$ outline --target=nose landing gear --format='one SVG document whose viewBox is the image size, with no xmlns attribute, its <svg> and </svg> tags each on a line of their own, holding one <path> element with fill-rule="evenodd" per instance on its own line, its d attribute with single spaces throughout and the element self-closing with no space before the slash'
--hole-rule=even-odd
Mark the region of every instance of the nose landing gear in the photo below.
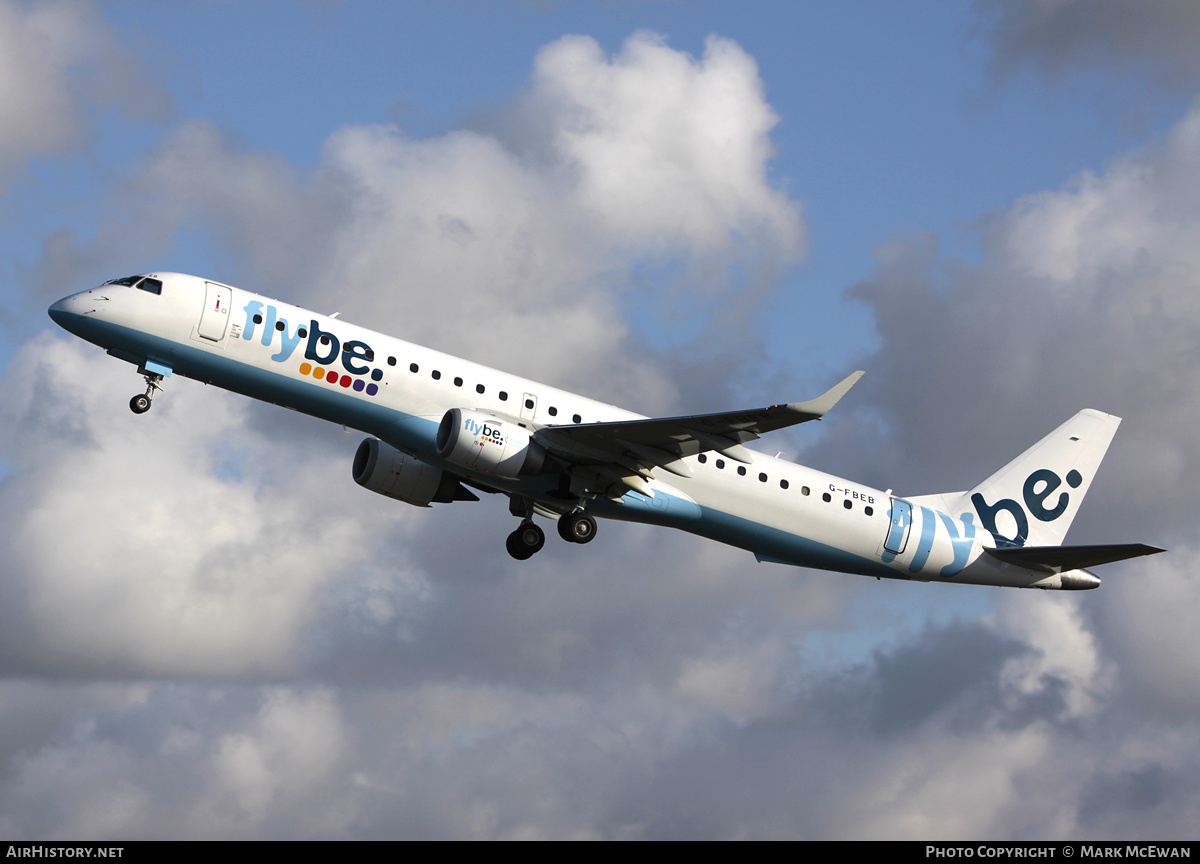
<svg viewBox="0 0 1200 864">
<path fill-rule="evenodd" d="M 146 372 L 144 376 L 147 386 L 145 393 L 136 395 L 129 402 L 130 409 L 136 414 L 146 413 L 150 408 L 154 391 L 163 389 L 160 383 L 165 376 L 154 372 Z"/>
</svg>

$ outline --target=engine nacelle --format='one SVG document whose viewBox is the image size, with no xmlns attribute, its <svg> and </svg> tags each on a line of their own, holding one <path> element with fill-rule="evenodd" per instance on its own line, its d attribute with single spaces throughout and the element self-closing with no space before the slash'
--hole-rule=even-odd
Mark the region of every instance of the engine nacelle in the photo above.
<svg viewBox="0 0 1200 864">
<path fill-rule="evenodd" d="M 479 500 L 476 496 L 462 486 L 456 477 L 404 453 L 377 439 L 367 438 L 359 445 L 353 461 L 352 475 L 355 482 L 371 491 L 418 506 L 427 507 L 433 502 L 446 503 L 456 500 Z"/>
<path fill-rule="evenodd" d="M 446 412 L 440 424 L 436 439 L 439 455 L 450 462 L 476 472 L 507 478 L 541 473 L 545 458 L 545 450 L 533 440 L 531 434 L 512 419 L 506 419 L 472 409 L 453 408 Z"/>
</svg>

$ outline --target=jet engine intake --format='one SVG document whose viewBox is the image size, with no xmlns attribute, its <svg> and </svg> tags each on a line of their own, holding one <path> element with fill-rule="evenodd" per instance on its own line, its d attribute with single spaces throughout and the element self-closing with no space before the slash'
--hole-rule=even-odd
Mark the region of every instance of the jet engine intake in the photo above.
<svg viewBox="0 0 1200 864">
<path fill-rule="evenodd" d="M 373 438 L 363 439 L 356 452 L 352 467 L 352 477 L 357 484 L 369 490 L 416 506 L 427 507 L 433 502 L 448 503 L 457 500 L 479 500 L 477 496 L 463 486 L 455 476 L 410 456 L 383 442 Z"/>
</svg>

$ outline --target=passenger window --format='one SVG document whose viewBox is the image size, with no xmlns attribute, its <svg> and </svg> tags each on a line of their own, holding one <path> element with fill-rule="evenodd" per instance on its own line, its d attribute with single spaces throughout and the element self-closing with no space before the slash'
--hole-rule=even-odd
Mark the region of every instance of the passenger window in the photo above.
<svg viewBox="0 0 1200 864">
<path fill-rule="evenodd" d="M 500 401 L 507 401 L 508 395 L 506 391 L 499 391 L 499 394 L 498 394 Z"/>
<path fill-rule="evenodd" d="M 761 473 L 758 475 L 758 479 L 762 482 L 766 482 L 768 479 L 768 475 L 765 473 Z"/>
<path fill-rule="evenodd" d="M 580 424 L 581 422 L 581 416 L 578 414 L 574 414 L 572 419 L 574 424 Z"/>
<path fill-rule="evenodd" d="M 485 386 L 481 384 L 477 384 L 475 389 L 478 394 L 483 394 L 485 391 Z"/>
<path fill-rule="evenodd" d="M 707 454 L 702 453 L 697 456 L 698 461 L 702 464 L 707 462 Z"/>
<path fill-rule="evenodd" d="M 873 516 L 873 507 L 867 505 L 864 509 L 865 514 L 869 516 Z"/>
<path fill-rule="evenodd" d="M 463 379 L 460 377 L 455 377 L 454 382 L 455 386 L 461 387 L 463 384 Z"/>
<path fill-rule="evenodd" d="M 725 465 L 724 460 L 718 458 L 715 462 L 715 466 L 719 469 L 723 469 Z"/>
<path fill-rule="evenodd" d="M 785 479 L 780 479 L 780 487 L 785 490 L 789 488 L 789 482 Z"/>
<path fill-rule="evenodd" d="M 738 466 L 737 473 L 741 476 L 745 476 L 747 472 L 746 466 Z"/>
<path fill-rule="evenodd" d="M 551 416 L 557 416 L 557 408 L 551 405 L 548 410 L 548 414 Z"/>
<path fill-rule="evenodd" d="M 844 508 L 848 510 L 853 508 L 852 501 L 849 499 L 845 499 L 843 503 Z"/>
<path fill-rule="evenodd" d="M 431 377 L 435 380 L 439 380 L 441 376 L 440 371 L 434 369 L 431 373 Z"/>
<path fill-rule="evenodd" d="M 411 363 L 409 367 L 411 373 L 417 373 L 419 370 L 419 366 L 415 363 Z M 391 359 L 393 358 L 388 358 Z"/>
<path fill-rule="evenodd" d="M 822 500 L 827 503 L 831 502 L 831 495 L 828 493 L 823 493 Z"/>
</svg>

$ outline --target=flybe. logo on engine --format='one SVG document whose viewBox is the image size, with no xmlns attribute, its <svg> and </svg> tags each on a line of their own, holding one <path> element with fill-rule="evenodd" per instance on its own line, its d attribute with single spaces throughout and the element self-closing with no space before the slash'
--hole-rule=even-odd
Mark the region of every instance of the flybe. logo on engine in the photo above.
<svg viewBox="0 0 1200 864">
<path fill-rule="evenodd" d="M 262 346 L 272 346 L 277 332 L 280 337 L 279 349 L 269 359 L 282 364 L 290 359 L 302 340 L 307 339 L 304 354 L 305 361 L 298 366 L 300 374 L 370 396 L 375 396 L 379 389 L 377 382 L 383 379 L 383 370 L 366 365 L 374 361 L 374 351 L 367 343 L 351 339 L 343 343 L 333 333 L 322 330 L 314 318 L 307 327 L 299 325 L 290 330 L 287 320 L 279 316 L 275 306 L 252 300 L 244 308 L 246 319 L 241 335 L 244 340 L 254 340 L 258 325 L 263 327 L 260 339 Z M 331 368 L 336 364 L 340 364 L 341 369 Z"/>
<path fill-rule="evenodd" d="M 1063 479 L 1051 469 L 1039 469 L 1031 473 L 1023 483 L 1022 496 L 1025 507 L 1011 498 L 1001 499 L 994 504 L 989 504 L 980 493 L 972 494 L 971 500 L 983 526 L 992 534 L 998 547 L 1024 546 L 1029 534 L 1029 521 L 1026 511 L 1041 522 L 1054 522 L 1067 511 L 1070 501 L 1070 494 L 1063 490 L 1052 503 L 1048 500 L 1062 485 Z M 997 526 L 996 519 L 1001 512 L 1007 512 L 1015 524 L 1015 535 L 1010 537 L 1001 533 Z M 1083 477 L 1077 470 L 1071 469 L 1066 476 L 1066 484 L 1072 488 L 1078 488 L 1083 482 Z"/>
<path fill-rule="evenodd" d="M 484 440 L 485 443 L 490 443 L 503 446 L 506 442 L 506 438 L 499 428 L 485 422 L 482 423 L 470 418 L 464 419 L 464 428 L 467 433 L 475 435 Z"/>
</svg>

